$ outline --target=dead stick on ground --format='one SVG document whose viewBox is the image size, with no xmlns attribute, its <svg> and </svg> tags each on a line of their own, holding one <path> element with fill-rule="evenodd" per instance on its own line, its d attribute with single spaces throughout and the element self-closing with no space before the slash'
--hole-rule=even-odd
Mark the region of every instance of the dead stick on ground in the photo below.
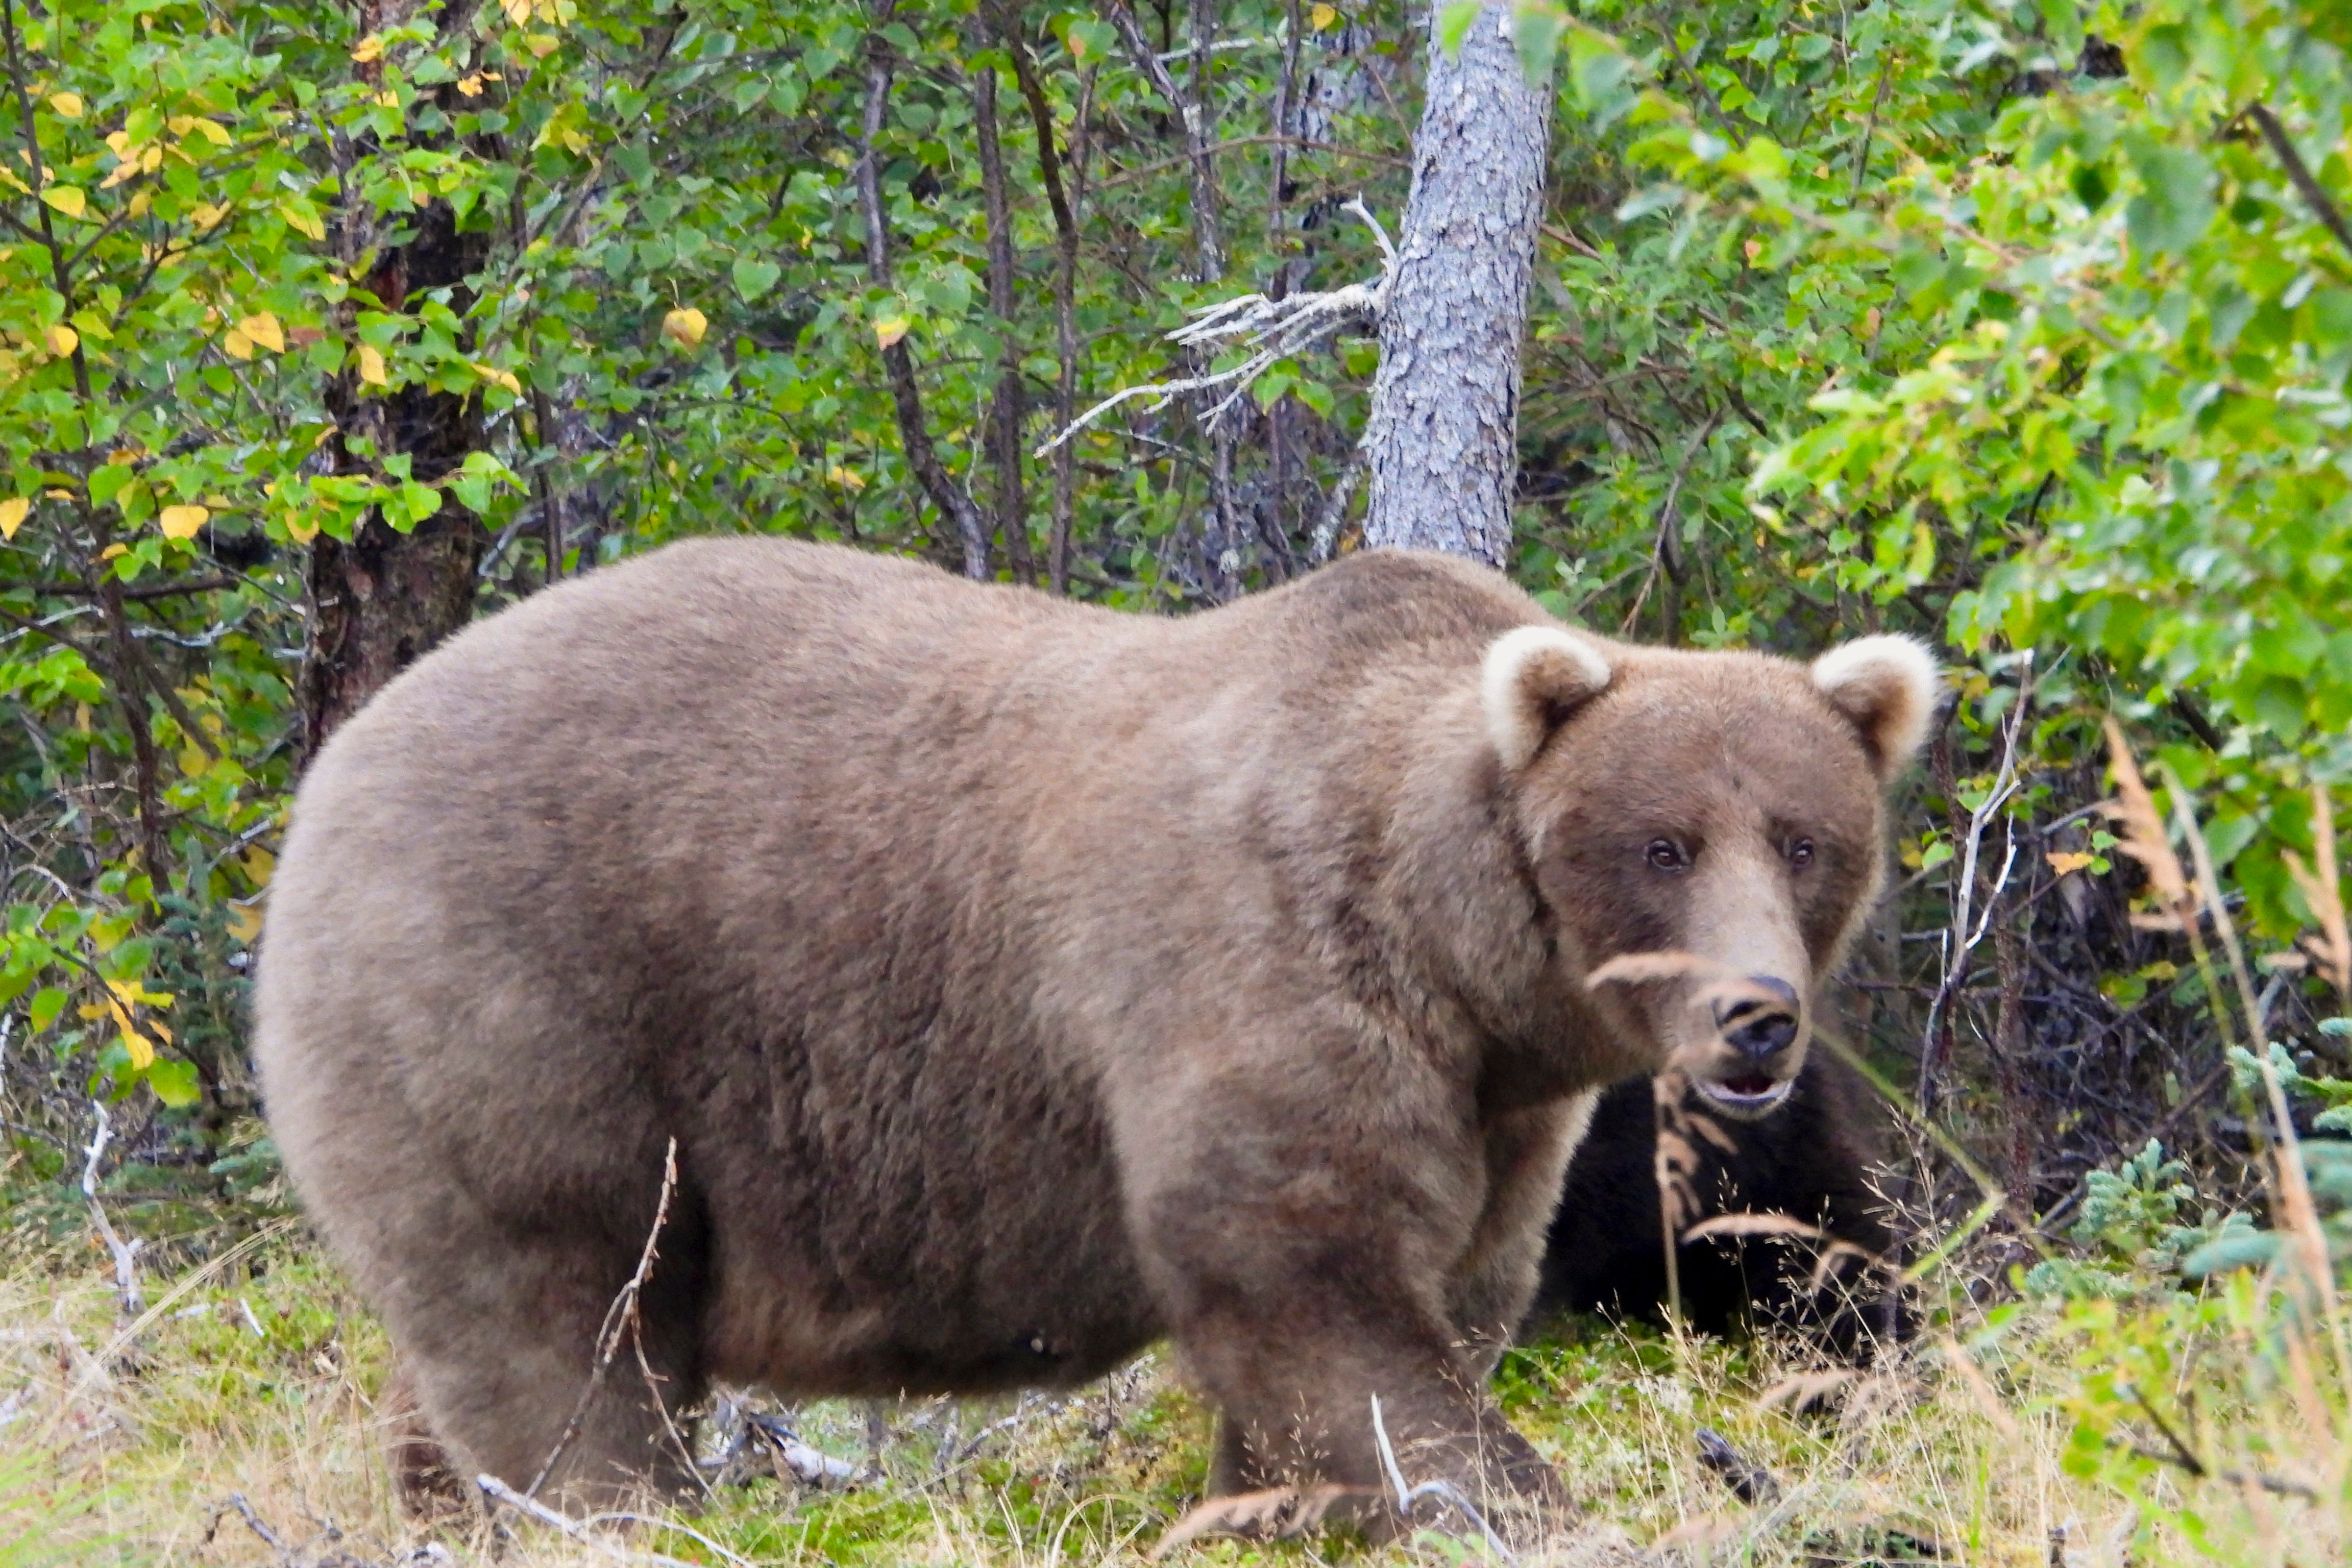
<svg viewBox="0 0 2352 1568">
<path fill-rule="evenodd" d="M 142 1243 L 135 1240 L 126 1245 L 115 1230 L 96 1193 L 98 1166 L 110 1135 L 110 1123 L 103 1103 L 91 1100 L 96 1121 L 92 1142 L 85 1152 L 87 1160 L 79 1184 L 95 1225 L 113 1260 L 120 1309 L 124 1319 L 136 1318 L 143 1310 L 144 1303 L 136 1278 L 135 1256 Z"/>
<path fill-rule="evenodd" d="M 527 1500 L 535 1496 L 572 1441 L 605 1381 L 625 1331 L 635 1334 L 638 1321 L 638 1302 L 657 1256 L 657 1244 L 667 1217 L 677 1179 L 677 1142 L 674 1137 L 667 1141 L 663 1176 L 655 1216 L 635 1271 L 609 1307 L 598 1337 L 597 1356 L 587 1384 L 555 1446 L 520 1497 Z M 482 1478 L 486 1484 L 496 1478 Z"/>
<path fill-rule="evenodd" d="M 477 1476 L 475 1485 L 488 1499 L 506 1505 L 581 1543 L 622 1562 L 651 1563 L 666 1568 L 697 1568 L 682 1560 L 659 1553 L 632 1550 L 593 1533 L 596 1525 L 609 1523 L 630 1523 L 682 1534 L 737 1568 L 752 1568 L 748 1560 L 724 1548 L 699 1532 L 677 1522 L 628 1512 L 603 1512 L 583 1521 L 572 1519 L 513 1489 L 493 1475 L 483 1474 Z"/>
</svg>

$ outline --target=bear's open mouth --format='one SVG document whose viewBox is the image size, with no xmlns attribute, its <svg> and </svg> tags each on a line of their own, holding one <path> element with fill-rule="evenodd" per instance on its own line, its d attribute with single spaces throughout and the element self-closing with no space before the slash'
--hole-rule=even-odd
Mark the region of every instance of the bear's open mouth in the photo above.
<svg viewBox="0 0 2352 1568">
<path fill-rule="evenodd" d="M 1760 1072 L 1719 1080 L 1701 1079 L 1698 1086 L 1707 1097 L 1727 1107 L 1746 1110 L 1759 1110 L 1776 1104 L 1792 1091 L 1793 1079 L 1776 1079 Z"/>
</svg>

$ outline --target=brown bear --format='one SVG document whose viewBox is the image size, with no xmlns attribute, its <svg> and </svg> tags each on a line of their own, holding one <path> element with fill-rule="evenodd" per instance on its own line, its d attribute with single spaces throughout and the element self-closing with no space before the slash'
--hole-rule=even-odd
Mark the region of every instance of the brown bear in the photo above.
<svg viewBox="0 0 2352 1568">
<path fill-rule="evenodd" d="M 671 1421 L 716 1379 L 804 1396 L 974 1393 L 1091 1380 L 1163 1336 L 1222 1415 L 1218 1488 L 1381 1487 L 1371 1398 L 1412 1478 L 1547 1503 L 1563 1495 L 1551 1468 L 1494 1409 L 1483 1379 L 1534 1296 L 1546 1224 L 1598 1089 L 1674 1061 L 1740 1113 L 1776 1105 L 1804 1061 L 1811 994 L 1881 882 L 1883 784 L 1917 743 L 1936 677 L 1916 644 L 1866 637 L 1813 661 L 1633 647 L 1569 631 L 1495 573 L 1445 557 L 1367 552 L 1233 605 L 1182 619 L 1132 616 L 841 548 L 734 539 L 680 544 L 558 586 L 457 636 L 391 684 L 320 751 L 300 789 L 272 891 L 259 974 L 257 1052 L 271 1124 L 307 1208 L 384 1320 L 426 1421 L 461 1473 L 530 1482 L 577 1499 L 688 1476 Z M 648 1378 L 622 1362 L 583 1409 L 602 1324 L 647 1242 L 674 1142 L 677 1173 L 636 1318 Z"/>
<path fill-rule="evenodd" d="M 1910 1321 L 1891 1274 L 1902 1244 L 1879 1186 L 1882 1152 L 1865 1081 L 1834 1055 L 1810 1053 L 1783 1107 L 1765 1119 L 1727 1120 L 1713 1114 L 1710 1099 L 1676 1072 L 1620 1084 L 1605 1091 L 1573 1157 L 1550 1228 L 1532 1323 L 1559 1312 L 1613 1312 L 1662 1321 L 1669 1300 L 1663 1239 L 1666 1205 L 1675 1209 L 1677 1233 L 1724 1216 L 1774 1215 L 1795 1219 L 1844 1247 L 1787 1232 L 1706 1236 L 1677 1246 L 1675 1283 L 1683 1321 L 1699 1331 L 1724 1336 L 1745 1325 L 1790 1330 L 1834 1358 L 1859 1363 L 1908 1336 Z M 1663 1202 L 1657 1166 L 1663 1095 L 1671 1164 Z"/>
</svg>

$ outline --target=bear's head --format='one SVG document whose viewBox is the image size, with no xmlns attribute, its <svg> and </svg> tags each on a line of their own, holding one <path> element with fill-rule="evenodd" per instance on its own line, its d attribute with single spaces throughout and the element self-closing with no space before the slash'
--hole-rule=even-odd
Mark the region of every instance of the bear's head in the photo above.
<svg viewBox="0 0 2352 1568">
<path fill-rule="evenodd" d="M 1884 792 L 1923 740 L 1937 700 L 1939 673 L 1926 647 L 1906 637 L 1875 635 L 1840 646 L 1807 665 L 1763 655 L 1636 647 L 1552 626 L 1522 626 L 1496 639 L 1484 658 L 1480 702 L 1519 837 L 1549 922 L 1557 959 L 1633 1059 L 1675 1064 L 1724 1112 L 1760 1116 L 1785 1100 L 1806 1055 L 1817 991 L 1882 889 L 1885 864 Z"/>
</svg>

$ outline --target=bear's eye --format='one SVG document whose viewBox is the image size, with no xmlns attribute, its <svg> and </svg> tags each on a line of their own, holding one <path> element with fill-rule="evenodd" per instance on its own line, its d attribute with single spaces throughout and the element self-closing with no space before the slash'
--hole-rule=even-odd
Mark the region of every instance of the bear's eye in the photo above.
<svg viewBox="0 0 2352 1568">
<path fill-rule="evenodd" d="M 1811 839 L 1800 838 L 1791 842 L 1787 850 L 1787 858 L 1791 867 L 1797 868 L 1803 868 L 1811 863 L 1815 855 L 1815 847 Z"/>
<path fill-rule="evenodd" d="M 1646 849 L 1644 858 L 1652 868 L 1664 871 L 1677 871 L 1688 868 L 1689 858 L 1681 846 L 1667 838 L 1661 838 L 1651 841 Z"/>
</svg>

